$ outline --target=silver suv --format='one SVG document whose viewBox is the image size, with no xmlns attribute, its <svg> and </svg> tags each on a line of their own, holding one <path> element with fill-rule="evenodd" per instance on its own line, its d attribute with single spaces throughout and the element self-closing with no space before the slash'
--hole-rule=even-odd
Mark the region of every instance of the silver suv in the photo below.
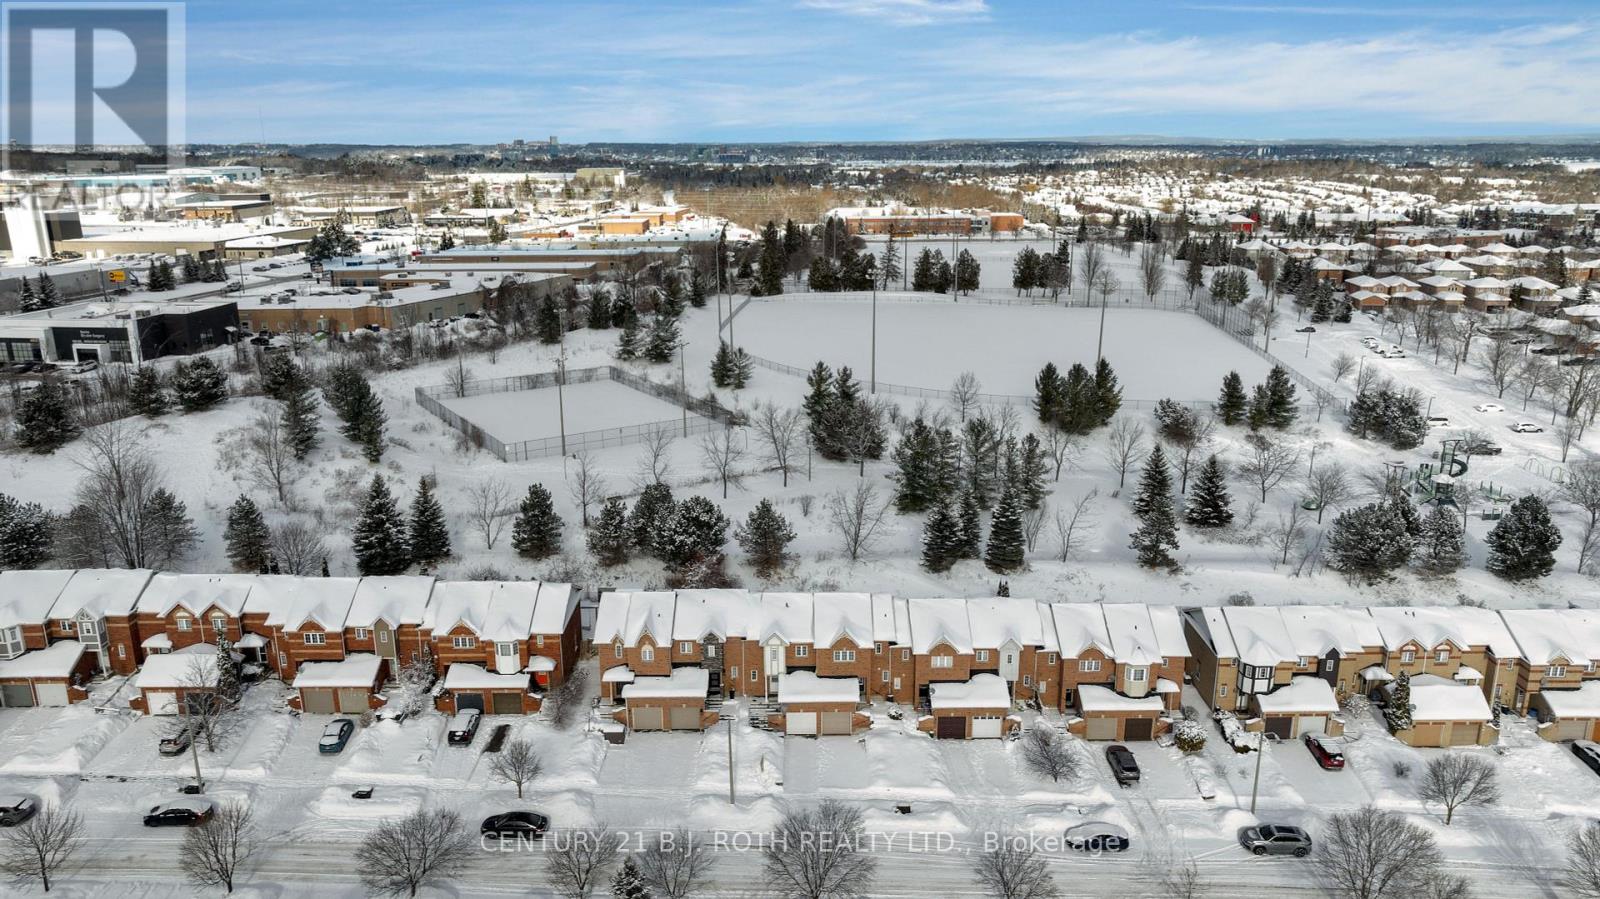
<svg viewBox="0 0 1600 899">
<path fill-rule="evenodd" d="M 1239 844 L 1256 855 L 1291 855 L 1302 859 L 1311 853 L 1312 840 L 1304 830 L 1295 826 L 1267 824 L 1243 829 L 1239 832 Z"/>
</svg>

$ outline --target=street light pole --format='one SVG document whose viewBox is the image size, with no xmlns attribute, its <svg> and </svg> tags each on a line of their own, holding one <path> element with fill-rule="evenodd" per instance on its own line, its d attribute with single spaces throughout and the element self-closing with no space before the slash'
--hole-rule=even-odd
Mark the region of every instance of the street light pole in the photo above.
<svg viewBox="0 0 1600 899">
<path fill-rule="evenodd" d="M 734 731 L 736 724 L 738 708 L 736 702 L 727 702 L 724 707 L 729 711 L 728 724 L 728 742 L 727 746 L 729 777 L 729 799 L 730 805 L 736 804 L 736 794 L 735 790 L 736 778 L 734 763 Z"/>
<path fill-rule="evenodd" d="M 1102 289 L 1102 302 L 1101 313 L 1099 323 L 1099 334 L 1097 342 L 1097 370 L 1101 360 L 1103 359 L 1103 342 L 1106 313 L 1107 296 L 1106 292 Z"/>
<path fill-rule="evenodd" d="M 565 369 L 565 351 L 564 346 L 557 361 L 558 413 L 560 428 L 561 451 L 564 458 L 567 452 L 567 447 L 564 417 L 564 391 Z"/>
<path fill-rule="evenodd" d="M 1257 801 L 1261 769 L 1261 760 L 1265 750 L 1265 732 L 1258 733 L 1257 757 L 1252 788 L 1250 811 L 1252 815 L 1256 813 Z"/>
<path fill-rule="evenodd" d="M 686 374 L 684 356 L 684 349 L 686 342 L 680 341 L 677 345 L 680 362 L 680 404 L 682 411 L 682 425 L 683 437 L 688 438 L 687 415 L 688 408 L 687 403 L 688 396 L 686 386 Z"/>
<path fill-rule="evenodd" d="M 869 373 L 869 393 L 876 395 L 875 365 L 876 353 L 876 287 L 874 283 L 872 292 L 871 315 L 871 343 Z"/>
</svg>

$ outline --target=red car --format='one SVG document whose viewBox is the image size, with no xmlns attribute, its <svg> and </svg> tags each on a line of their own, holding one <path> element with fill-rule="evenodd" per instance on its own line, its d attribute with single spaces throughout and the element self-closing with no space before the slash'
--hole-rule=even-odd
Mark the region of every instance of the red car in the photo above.
<svg viewBox="0 0 1600 899">
<path fill-rule="evenodd" d="M 1345 766 L 1345 761 L 1341 752 L 1325 743 L 1318 735 L 1308 733 L 1303 736 L 1304 742 L 1319 766 L 1326 770 L 1342 770 Z"/>
</svg>

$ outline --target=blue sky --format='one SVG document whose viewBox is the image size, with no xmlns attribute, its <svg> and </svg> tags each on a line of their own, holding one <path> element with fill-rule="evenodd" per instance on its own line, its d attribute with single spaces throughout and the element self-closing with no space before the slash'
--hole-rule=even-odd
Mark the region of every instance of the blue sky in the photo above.
<svg viewBox="0 0 1600 899">
<path fill-rule="evenodd" d="M 1600 131 L 1600 4 L 1592 0 L 1334 0 L 1105 0 L 584 0 L 459 3 L 193 0 L 187 3 L 189 141 L 485 142 L 559 135 L 564 142 L 633 141 L 909 140 L 1146 134 L 1258 139 L 1554 134 Z"/>
</svg>

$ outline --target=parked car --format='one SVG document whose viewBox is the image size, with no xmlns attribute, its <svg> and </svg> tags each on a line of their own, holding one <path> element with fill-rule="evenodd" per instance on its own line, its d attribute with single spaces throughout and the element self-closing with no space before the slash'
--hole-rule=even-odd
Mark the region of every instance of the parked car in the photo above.
<svg viewBox="0 0 1600 899">
<path fill-rule="evenodd" d="M 74 363 L 66 366 L 65 371 L 70 374 L 86 374 L 94 371 L 100 367 L 98 361 L 90 359 Z"/>
<path fill-rule="evenodd" d="M 1428 427 L 1449 427 L 1450 423 L 1449 419 L 1444 416 L 1429 416 L 1426 421 Z"/>
<path fill-rule="evenodd" d="M 530 811 L 512 811 L 489 816 L 483 821 L 479 832 L 484 836 L 499 839 L 529 840 L 541 838 L 547 831 L 551 820 L 545 815 Z"/>
<path fill-rule="evenodd" d="M 1461 449 L 1473 455 L 1498 455 L 1503 452 L 1503 448 L 1496 444 L 1482 438 L 1468 438 L 1461 444 Z"/>
<path fill-rule="evenodd" d="M 189 749 L 193 738 L 192 725 L 185 723 L 176 730 L 158 742 L 158 754 L 169 757 L 179 755 Z"/>
<path fill-rule="evenodd" d="M 449 743 L 456 745 L 466 745 L 471 743 L 474 738 L 480 723 L 482 715 L 480 711 L 473 709 L 467 709 L 458 712 L 449 722 L 447 737 Z"/>
<path fill-rule="evenodd" d="M 341 292 L 348 295 L 358 295 L 362 292 L 360 288 L 352 286 L 343 288 Z"/>
<path fill-rule="evenodd" d="M 227 284 L 225 288 L 225 293 L 233 293 L 242 292 L 245 286 L 242 281 L 234 281 Z"/>
<path fill-rule="evenodd" d="M 1316 329 L 1314 326 L 1309 325 L 1295 329 L 1295 333 L 1315 333 Z"/>
<path fill-rule="evenodd" d="M 1565 350 L 1558 346 L 1548 345 L 1534 348 L 1529 351 L 1533 354 L 1551 356 L 1564 354 Z"/>
<path fill-rule="evenodd" d="M 39 803 L 36 797 L 24 794 L 0 795 L 0 827 L 16 827 L 31 818 L 38 812 Z"/>
<path fill-rule="evenodd" d="M 264 272 L 268 271 L 268 267 L 265 265 L 255 265 L 257 266 L 252 266 L 251 271 L 254 272 Z"/>
<path fill-rule="evenodd" d="M 1114 744 L 1106 748 L 1105 753 L 1109 765 L 1115 778 L 1119 785 L 1125 786 L 1140 782 L 1140 770 L 1132 751 L 1122 744 Z"/>
<path fill-rule="evenodd" d="M 1600 774 L 1600 744 L 1587 740 L 1576 740 L 1572 745 L 1572 752 L 1579 760 L 1597 774 Z"/>
<path fill-rule="evenodd" d="M 1575 356 L 1564 360 L 1560 363 L 1563 366 L 1585 366 L 1594 364 L 1595 359 L 1591 357 L 1579 356 Z"/>
<path fill-rule="evenodd" d="M 314 280 L 315 276 L 314 273 L 308 271 L 301 274 L 301 280 Z"/>
<path fill-rule="evenodd" d="M 1244 848 L 1259 856 L 1272 855 L 1291 855 L 1302 858 L 1310 854 L 1312 847 L 1312 840 L 1302 828 L 1286 825 L 1267 824 L 1243 829 L 1239 832 L 1239 841 Z"/>
<path fill-rule="evenodd" d="M 143 820 L 145 827 L 178 826 L 192 826 L 203 824 L 213 816 L 215 807 L 209 799 L 181 799 L 159 804 L 151 808 Z"/>
<path fill-rule="evenodd" d="M 318 746 L 319 753 L 326 754 L 336 754 L 341 752 L 347 744 L 355 729 L 355 722 L 349 718 L 338 718 L 329 722 L 325 727 Z"/>
<path fill-rule="evenodd" d="M 1514 424 L 1511 428 L 1512 431 L 1518 433 L 1543 433 L 1543 428 L 1536 423 L 1524 421 L 1521 421 Z"/>
<path fill-rule="evenodd" d="M 414 711 L 412 707 L 392 704 L 388 704 L 376 710 L 375 719 L 381 721 L 393 721 L 398 724 L 403 722 L 413 715 Z"/>
<path fill-rule="evenodd" d="M 1375 337 L 1367 336 L 1361 338 L 1360 342 L 1365 346 L 1369 348 L 1375 348 L 1379 346 L 1381 342 Z"/>
<path fill-rule="evenodd" d="M 1325 741 L 1317 735 L 1308 733 L 1303 736 L 1303 741 L 1313 757 L 1324 770 L 1342 770 L 1345 766 L 1345 760 L 1342 752 Z"/>
<path fill-rule="evenodd" d="M 1505 407 L 1499 403 L 1489 402 L 1476 405 L 1475 410 L 1482 413 L 1499 413 L 1505 411 Z"/>
<path fill-rule="evenodd" d="M 1394 346 L 1378 350 L 1378 355 L 1384 358 L 1406 358 L 1406 353 L 1401 347 Z"/>
<path fill-rule="evenodd" d="M 1095 821 L 1067 828 L 1063 837 L 1067 847 L 1077 851 L 1092 852 L 1124 852 L 1131 846 L 1130 836 L 1124 828 L 1107 822 Z"/>
</svg>

